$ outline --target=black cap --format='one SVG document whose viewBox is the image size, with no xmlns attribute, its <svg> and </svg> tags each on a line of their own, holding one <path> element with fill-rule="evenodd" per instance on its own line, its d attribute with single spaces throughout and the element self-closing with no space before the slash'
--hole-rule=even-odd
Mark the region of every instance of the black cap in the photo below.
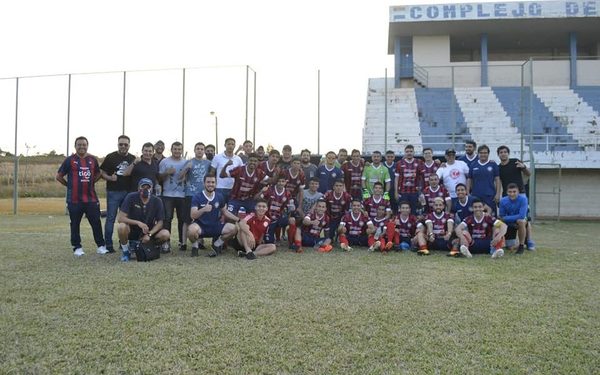
<svg viewBox="0 0 600 375">
<path fill-rule="evenodd" d="M 452 154 L 450 153 L 455 154 L 456 154 L 456 152 L 454 148 L 449 148 L 445 151 L 445 155 Z"/>
</svg>

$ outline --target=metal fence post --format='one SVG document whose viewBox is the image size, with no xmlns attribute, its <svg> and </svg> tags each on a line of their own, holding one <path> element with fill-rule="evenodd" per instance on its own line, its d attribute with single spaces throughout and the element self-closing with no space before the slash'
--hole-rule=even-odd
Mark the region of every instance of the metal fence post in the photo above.
<svg viewBox="0 0 600 375">
<path fill-rule="evenodd" d="M 14 167 L 13 190 L 13 215 L 17 215 L 18 207 L 18 168 L 19 161 L 18 152 L 18 112 L 19 90 L 19 79 L 17 76 L 16 80 L 15 103 L 15 124 L 14 147 Z"/>
</svg>

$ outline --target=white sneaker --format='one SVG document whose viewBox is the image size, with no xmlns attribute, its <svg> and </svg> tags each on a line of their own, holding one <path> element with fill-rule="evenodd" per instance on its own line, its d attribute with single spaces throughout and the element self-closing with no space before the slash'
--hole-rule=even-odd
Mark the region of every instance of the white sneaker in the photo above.
<svg viewBox="0 0 600 375">
<path fill-rule="evenodd" d="M 372 245 L 368 248 L 368 252 L 372 252 L 376 249 L 379 249 L 381 245 L 381 242 L 377 240 L 377 241 L 372 244 L 374 245 Z"/>
<path fill-rule="evenodd" d="M 100 254 L 107 254 L 108 252 L 108 251 L 105 246 L 101 246 L 97 248 L 97 253 Z"/>
<path fill-rule="evenodd" d="M 343 243 L 340 245 L 343 250 L 348 252 L 353 250 L 352 247 L 351 247 L 347 244 L 345 243 Z"/>
<path fill-rule="evenodd" d="M 74 254 L 73 252 L 74 256 L 79 257 L 83 256 L 85 254 L 82 248 L 80 247 L 76 249 L 75 248 Z"/>
<path fill-rule="evenodd" d="M 472 258 L 472 255 L 467 246 L 461 244 L 460 249 L 461 254 L 468 258 Z"/>
<path fill-rule="evenodd" d="M 491 257 L 492 259 L 496 259 L 502 257 L 504 255 L 504 251 L 501 247 L 500 249 L 495 250 Z"/>
</svg>

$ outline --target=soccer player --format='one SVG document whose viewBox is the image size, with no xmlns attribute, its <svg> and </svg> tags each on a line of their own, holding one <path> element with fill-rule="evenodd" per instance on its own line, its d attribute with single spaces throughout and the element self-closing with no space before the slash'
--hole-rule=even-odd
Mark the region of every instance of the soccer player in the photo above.
<svg viewBox="0 0 600 375">
<path fill-rule="evenodd" d="M 458 184 L 463 184 L 466 186 L 469 169 L 468 165 L 464 162 L 456 159 L 456 151 L 452 148 L 445 150 L 446 161 L 445 165 L 439 168 L 436 173 L 444 186 L 449 193 L 451 198 L 456 198 L 456 193 L 455 189 Z"/>
<path fill-rule="evenodd" d="M 152 143 L 148 142 L 143 144 L 142 149 L 142 156 L 135 159 L 122 174 L 125 176 L 131 176 L 131 182 L 128 191 L 133 192 L 137 191 L 138 187 L 136 182 L 143 178 L 148 178 L 154 183 L 156 195 L 160 195 L 157 189 L 159 178 L 159 168 L 158 163 L 154 157 L 153 159 L 154 147 Z"/>
<path fill-rule="evenodd" d="M 395 174 L 396 162 L 395 158 L 396 158 L 394 151 L 388 150 L 385 155 L 385 160 L 383 164 L 388 170 L 390 178 L 390 183 L 389 188 L 385 191 L 389 195 L 392 212 L 398 212 L 398 203 L 395 197 L 394 189 L 395 187 Z"/>
<path fill-rule="evenodd" d="M 163 154 L 165 148 L 165 144 L 162 140 L 158 140 L 153 146 L 154 152 L 153 157 L 156 161 L 158 165 L 165 157 Z"/>
<path fill-rule="evenodd" d="M 324 199 L 327 203 L 327 211 L 330 221 L 330 229 L 329 234 L 332 240 L 335 240 L 336 232 L 342 218 L 349 209 L 352 199 L 349 193 L 345 192 L 343 180 L 340 179 L 335 181 L 333 189 L 324 194 Z"/>
<path fill-rule="evenodd" d="M 368 239 L 369 251 L 373 251 L 378 248 L 382 253 L 385 253 L 393 247 L 393 242 L 395 235 L 395 226 L 394 221 L 389 219 L 389 213 L 384 206 L 378 206 L 376 210 L 376 216 L 371 218 L 375 231 L 374 233 L 369 234 Z"/>
<path fill-rule="evenodd" d="M 221 193 L 227 203 L 229 200 L 229 196 L 234 185 L 234 178 L 225 176 L 221 178 L 223 170 L 227 171 L 243 165 L 243 163 L 240 157 L 234 154 L 235 145 L 236 143 L 233 138 L 227 138 L 225 141 L 225 150 L 224 152 L 214 156 L 211 164 L 211 168 L 214 169 L 217 177 L 217 191 Z M 228 167 L 225 167 L 226 163 Z"/>
<path fill-rule="evenodd" d="M 260 195 L 261 187 L 261 183 L 265 183 L 269 180 L 262 170 L 257 169 L 258 159 L 256 153 L 251 153 L 248 158 L 248 162 L 244 165 L 231 169 L 227 168 L 234 163 L 233 160 L 229 160 L 224 166 L 221 171 L 221 178 L 232 177 L 235 181 L 230 196 L 230 200 L 228 203 L 228 209 L 232 214 L 237 215 L 239 210 L 243 207 L 245 212 L 249 213 L 253 211 L 255 206 L 254 200 Z"/>
<path fill-rule="evenodd" d="M 240 145 L 236 151 L 236 155 L 239 156 L 244 164 L 246 163 L 248 159 L 248 155 L 253 152 L 253 145 L 252 141 L 248 140 L 245 140 L 242 145 Z"/>
<path fill-rule="evenodd" d="M 368 246 L 368 235 L 375 233 L 376 230 L 368 216 L 362 212 L 362 205 L 360 200 L 356 199 L 352 201 L 351 211 L 345 214 L 341 220 L 338 227 L 339 239 L 340 245 L 343 250 L 348 251 L 352 250 L 352 246 Z"/>
<path fill-rule="evenodd" d="M 425 223 L 427 231 L 428 249 L 418 249 L 418 255 L 429 255 L 429 250 L 439 250 L 446 251 L 450 250 L 451 254 L 457 253 L 457 244 L 453 244 L 452 237 L 454 230 L 454 221 L 452 215 L 444 211 L 445 203 L 444 199 L 438 197 L 434 201 L 434 212 L 428 214 Z"/>
<path fill-rule="evenodd" d="M 457 198 L 452 199 L 450 212 L 454 215 L 455 224 L 459 223 L 467 217 L 471 215 L 473 211 L 472 206 L 474 199 L 473 197 L 467 194 L 467 188 L 465 184 L 459 183 L 461 184 L 456 185 L 456 190 Z"/>
<path fill-rule="evenodd" d="M 313 213 L 307 213 L 302 222 L 302 227 L 297 229 L 295 239 L 295 244 L 298 248 L 295 252 L 300 253 L 304 252 L 301 246 L 307 246 L 317 248 L 318 246 L 318 252 L 330 252 L 333 248 L 331 244 L 331 239 L 329 235 L 329 229 L 330 227 L 328 214 L 326 214 L 327 206 L 326 202 L 323 200 L 319 200 L 315 205 Z M 320 234 L 323 233 L 323 238 Z"/>
<path fill-rule="evenodd" d="M 92 230 L 95 242 L 96 242 L 98 254 L 104 254 L 108 253 L 102 231 L 100 216 L 100 206 L 94 185 L 101 177 L 100 169 L 96 157 L 87 153 L 88 147 L 88 142 L 87 138 L 80 136 L 75 139 L 75 145 L 76 153 L 68 157 L 64 160 L 57 173 L 56 178 L 58 182 L 67 187 L 66 201 L 70 219 L 71 244 L 73 247 L 73 254 L 78 257 L 85 254 L 81 245 L 80 228 L 81 219 L 85 213 Z"/>
<path fill-rule="evenodd" d="M 377 215 L 379 207 L 382 207 L 386 213 L 386 217 L 389 219 L 391 215 L 391 211 L 390 204 L 389 200 L 384 199 L 383 192 L 383 184 L 378 181 L 373 186 L 373 195 L 364 201 L 364 208 L 369 218 L 374 219 Z"/>
<path fill-rule="evenodd" d="M 475 153 L 476 148 L 477 150 L 477 145 L 475 141 L 471 140 L 467 140 L 464 144 L 465 154 L 458 158 L 458 160 L 465 162 L 470 169 L 476 161 L 477 163 L 478 157 L 477 153 Z"/>
<path fill-rule="evenodd" d="M 280 154 L 278 150 L 273 149 L 269 153 L 267 160 L 259 163 L 257 168 L 263 171 L 265 175 L 269 178 L 269 184 L 272 185 L 276 183 L 276 178 L 279 174 L 279 167 L 277 166 L 280 158 Z"/>
<path fill-rule="evenodd" d="M 106 186 L 107 194 L 106 198 L 107 202 L 107 213 L 105 225 L 105 232 L 104 236 L 107 249 L 109 253 L 114 253 L 113 238 L 114 225 L 118 209 L 128 192 L 131 184 L 129 176 L 125 176 L 124 173 L 136 158 L 128 152 L 130 145 L 130 138 L 124 134 L 118 137 L 118 150 L 107 155 L 100 166 L 100 170 L 102 177 L 107 181 Z"/>
<path fill-rule="evenodd" d="M 211 165 L 211 161 L 204 159 L 205 145 L 201 142 L 197 142 L 194 147 L 194 158 L 187 162 L 181 173 L 181 178 L 185 180 L 185 208 L 184 212 L 186 212 L 186 225 L 190 225 L 192 221 L 190 214 L 192 201 L 193 196 L 204 189 L 204 177 L 209 173 Z M 203 244 L 200 244 L 200 248 L 204 248 Z"/>
<path fill-rule="evenodd" d="M 208 254 L 209 257 L 215 257 L 222 251 L 223 247 L 224 241 L 235 235 L 237 231 L 236 225 L 229 223 L 223 223 L 224 219 L 228 219 L 233 222 L 237 222 L 241 220 L 226 210 L 226 204 L 223 195 L 216 191 L 216 177 L 210 173 L 204 176 L 204 189 L 193 196 L 190 215 L 193 221 L 188 228 L 188 237 L 192 244 L 192 248 L 191 257 L 197 257 L 199 247 L 198 243 L 199 239 L 209 237 L 214 239 L 213 248 Z"/>
<path fill-rule="evenodd" d="M 427 245 L 423 225 L 418 220 L 416 216 L 411 214 L 411 208 L 409 203 L 405 201 L 399 202 L 399 214 L 394 218 L 395 233 L 393 240 L 396 249 L 407 251 L 413 249 L 418 249 L 423 251 L 427 250 Z"/>
<path fill-rule="evenodd" d="M 308 189 L 304 189 L 303 194 L 301 207 L 299 207 L 299 213 L 301 218 L 313 212 L 314 206 L 316 202 L 323 198 L 324 194 L 318 191 L 319 183 L 319 179 L 316 177 L 314 177 L 309 180 L 308 185 Z"/>
<path fill-rule="evenodd" d="M 181 174 L 187 162 L 182 156 L 183 152 L 183 147 L 182 143 L 177 141 L 172 143 L 171 148 L 171 156 L 163 159 L 159 165 L 159 169 L 160 179 L 163 183 L 162 198 L 165 211 L 164 228 L 171 233 L 171 228 L 174 212 L 175 210 L 177 215 L 179 243 L 178 246 L 180 251 L 186 251 L 187 233 L 187 218 L 190 212 L 186 212 L 185 197 L 185 175 Z M 164 252 L 170 252 L 170 242 L 163 247 Z"/>
<path fill-rule="evenodd" d="M 232 247 L 237 250 L 240 257 L 244 257 L 249 260 L 254 260 L 258 256 L 264 256 L 273 254 L 276 250 L 276 245 L 273 243 L 266 243 L 265 239 L 267 231 L 271 222 L 269 218 L 266 214 L 268 209 L 267 202 L 263 199 L 257 199 L 253 211 L 238 223 L 239 229 L 235 241 L 232 241 Z"/>
<path fill-rule="evenodd" d="M 489 159 L 490 150 L 487 145 L 482 145 L 478 147 L 478 160 L 471 164 L 467 182 L 467 187 L 471 194 L 479 198 L 488 206 L 492 208 L 492 215 L 496 216 L 496 208 L 501 196 L 502 185 L 501 185 L 498 166 L 495 161 Z"/>
<path fill-rule="evenodd" d="M 283 171 L 284 177 L 285 175 L 287 181 L 286 185 L 286 189 L 290 194 L 290 198 L 292 199 L 292 203 L 294 207 L 293 212 L 300 205 L 303 199 L 302 196 L 305 186 L 305 176 L 301 168 L 300 158 L 293 156 L 291 164 L 289 169 Z"/>
<path fill-rule="evenodd" d="M 329 151 L 326 155 L 325 163 L 321 165 L 317 168 L 317 176 L 319 179 L 319 187 L 318 191 L 324 194 L 328 191 L 333 189 L 334 182 L 339 179 L 343 179 L 343 173 L 340 168 L 335 166 L 336 159 L 336 155 L 333 151 Z"/>
<path fill-rule="evenodd" d="M 343 172 L 346 191 L 349 192 L 353 199 L 362 199 L 362 179 L 364 167 L 364 163 L 359 150 L 354 149 L 351 153 L 351 158 L 350 162 L 344 163 L 341 167 L 342 172 Z"/>
<path fill-rule="evenodd" d="M 382 159 L 381 151 L 373 151 L 371 158 L 371 163 L 372 164 L 365 166 L 362 177 L 363 199 L 368 198 L 373 192 L 373 187 L 376 181 L 384 184 L 384 192 L 389 191 L 391 179 L 389 175 L 388 168 L 381 163 Z"/>
<path fill-rule="evenodd" d="M 118 224 L 117 230 L 122 252 L 121 261 L 126 262 L 130 260 L 130 248 L 135 248 L 139 242 L 146 243 L 152 242 L 157 245 L 163 244 L 168 242 L 170 238 L 170 232 L 163 228 L 164 210 L 162 200 L 157 197 L 152 195 L 153 189 L 153 181 L 147 178 L 142 178 L 138 184 L 138 191 L 129 193 L 125 198 L 122 204 L 117 218 Z"/>
<path fill-rule="evenodd" d="M 482 253 L 480 254 L 490 253 L 493 259 L 501 257 L 505 254 L 503 248 L 505 242 L 504 236 L 508 227 L 501 221 L 493 218 L 484 212 L 484 205 L 481 200 L 477 199 L 473 203 L 473 215 L 467 217 L 456 227 L 456 233 L 460 241 L 460 253 L 466 257 L 471 258 L 473 253 Z"/>
<path fill-rule="evenodd" d="M 291 215 L 294 210 L 290 213 L 291 193 L 285 188 L 288 181 L 284 173 L 277 177 L 277 183 L 273 186 L 264 188 L 261 197 L 266 200 L 268 207 L 268 215 L 271 220 L 265 240 L 266 243 L 275 243 L 276 229 L 283 230 L 289 225 L 288 234 L 288 239 L 292 249 L 295 249 L 293 241 L 296 231 L 296 223 L 295 218 Z"/>
<path fill-rule="evenodd" d="M 282 155 L 277 165 L 280 170 L 288 169 L 290 167 L 292 159 L 292 149 L 290 145 L 285 145 L 282 149 Z"/>
<path fill-rule="evenodd" d="M 261 145 L 256 149 L 256 153 L 258 157 L 259 161 L 260 162 L 265 161 L 267 157 L 265 154 L 265 150 L 263 146 Z"/>
<path fill-rule="evenodd" d="M 434 199 L 437 197 L 443 198 L 446 202 L 446 206 L 445 211 L 449 212 L 451 208 L 452 204 L 452 200 L 449 195 L 448 191 L 444 187 L 439 184 L 439 177 L 434 173 L 429 176 L 429 183 L 422 192 L 419 197 L 420 204 L 425 208 L 424 213 L 430 213 L 434 211 Z"/>
<path fill-rule="evenodd" d="M 431 174 L 436 174 L 437 170 L 438 170 L 440 165 L 439 160 L 433 160 L 433 150 L 430 148 L 423 148 L 423 156 L 424 160 L 421 166 L 421 173 L 424 182 L 424 186 L 430 185 L 429 184 Z"/>
<path fill-rule="evenodd" d="M 303 149 L 300 156 L 301 160 L 301 167 L 306 178 L 309 179 L 314 178 L 312 177 L 317 177 L 317 167 L 315 164 L 311 163 L 311 152 L 307 149 Z"/>
<path fill-rule="evenodd" d="M 519 194 L 519 187 L 514 183 L 510 183 L 507 188 L 507 196 L 502 198 L 499 205 L 499 219 L 503 221 L 509 227 L 507 238 L 509 240 L 514 238 L 515 230 L 518 235 L 519 246 L 518 244 L 517 254 L 522 254 L 524 251 L 524 247 L 527 228 L 527 218 L 528 202 L 527 197 L 523 194 Z"/>
<path fill-rule="evenodd" d="M 407 201 L 411 206 L 411 210 L 413 214 L 416 214 L 419 203 L 418 201 L 419 191 L 423 184 L 421 172 L 422 170 L 422 161 L 418 159 L 414 158 L 414 147 L 411 145 L 407 145 L 404 150 L 404 156 L 396 164 L 395 179 L 395 186 L 394 193 L 396 196 L 397 201 Z"/>
</svg>

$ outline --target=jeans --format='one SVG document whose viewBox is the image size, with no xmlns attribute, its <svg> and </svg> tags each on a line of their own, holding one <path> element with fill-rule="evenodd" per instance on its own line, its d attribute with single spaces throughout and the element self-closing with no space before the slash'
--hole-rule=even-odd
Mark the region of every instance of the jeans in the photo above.
<svg viewBox="0 0 600 375">
<path fill-rule="evenodd" d="M 174 210 L 176 210 L 178 223 L 178 230 L 179 242 L 183 244 L 183 226 L 187 219 L 186 219 L 190 214 L 190 212 L 185 213 L 185 198 L 181 197 L 171 197 L 161 196 L 163 202 L 165 213 L 165 217 L 163 223 L 163 228 L 171 232 L 171 227 L 173 218 Z"/>
<path fill-rule="evenodd" d="M 118 210 L 128 192 L 126 191 L 107 191 L 107 216 L 105 224 L 105 232 L 104 236 L 107 247 L 113 247 L 113 238 L 114 225 Z"/>
<path fill-rule="evenodd" d="M 100 206 L 98 202 L 93 203 L 68 203 L 67 206 L 70 218 L 71 244 L 74 249 L 81 247 L 80 225 L 83 215 L 85 214 L 92 229 L 95 243 L 98 247 L 106 245 L 105 244 L 102 231 L 100 216 Z"/>
</svg>

